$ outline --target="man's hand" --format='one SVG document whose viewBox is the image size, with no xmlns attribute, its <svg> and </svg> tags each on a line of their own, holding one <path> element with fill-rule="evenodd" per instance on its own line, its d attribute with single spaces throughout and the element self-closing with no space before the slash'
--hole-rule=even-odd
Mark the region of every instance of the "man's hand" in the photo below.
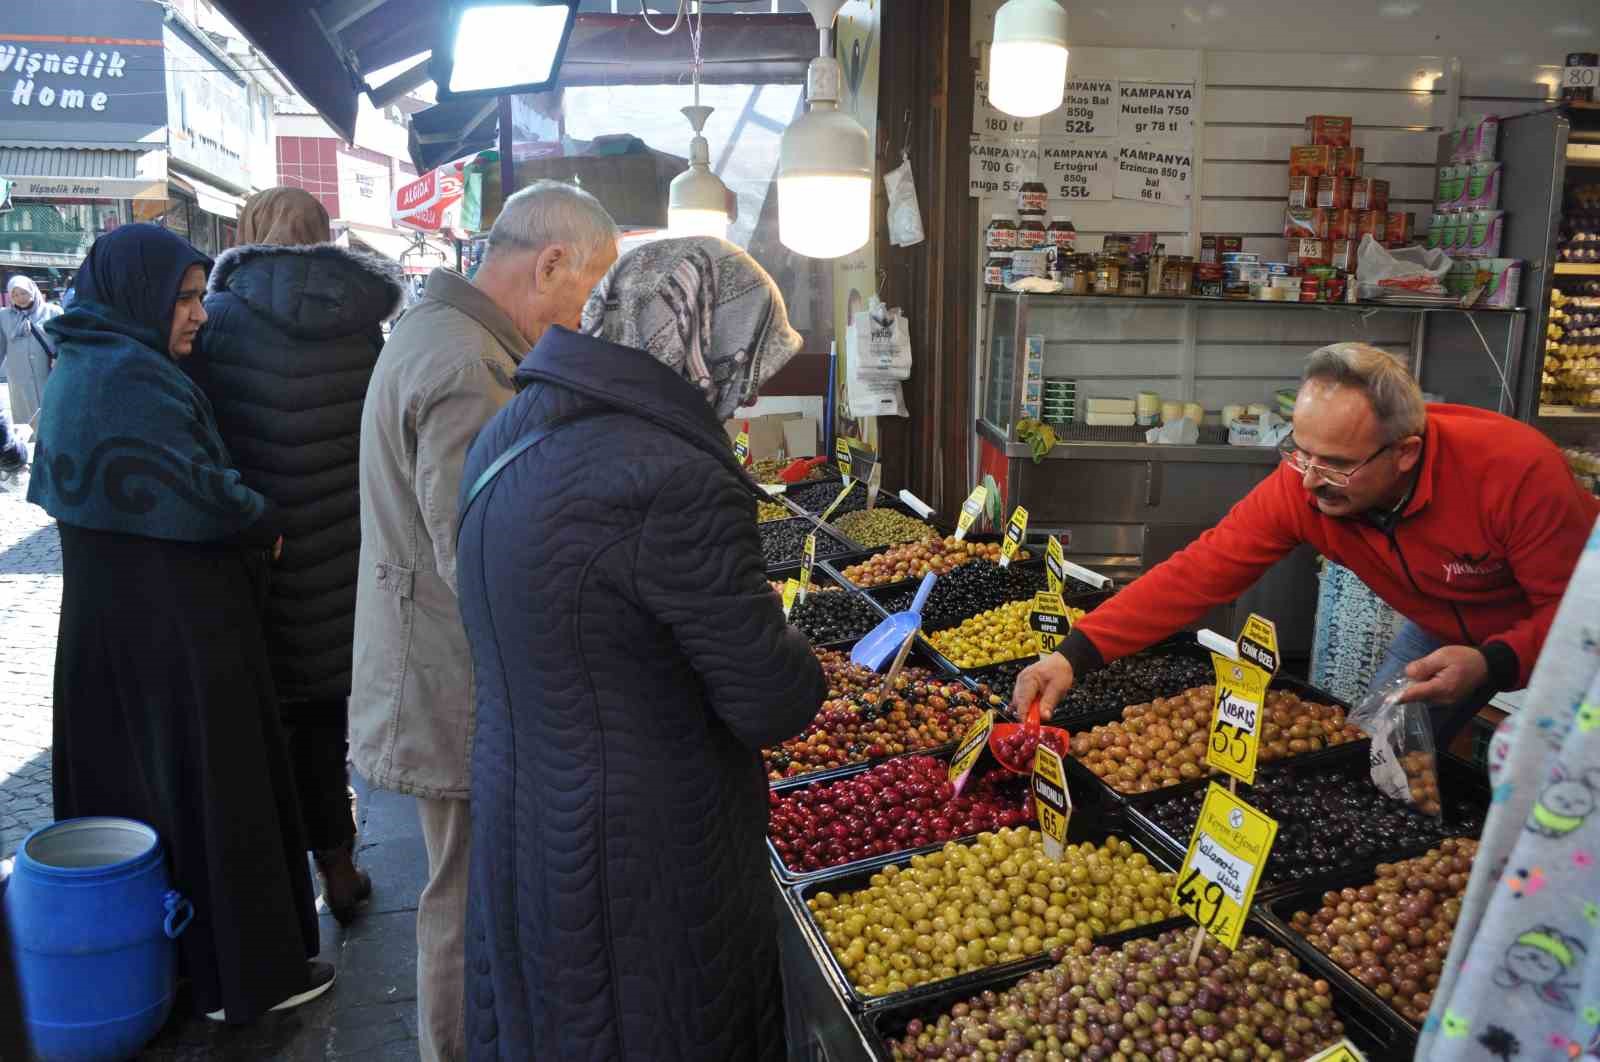
<svg viewBox="0 0 1600 1062">
<path fill-rule="evenodd" d="M 1022 671 L 1014 684 L 1013 706 L 1020 715 L 1036 697 L 1039 701 L 1041 719 L 1048 720 L 1052 717 L 1054 709 L 1074 685 L 1075 677 L 1072 665 L 1057 652 L 1052 654 Z"/>
<path fill-rule="evenodd" d="M 1466 646 L 1446 646 L 1408 665 L 1404 674 L 1414 682 L 1398 699 L 1402 702 L 1426 701 L 1438 704 L 1454 704 L 1477 690 L 1489 677 L 1488 661 L 1478 649 Z"/>
</svg>

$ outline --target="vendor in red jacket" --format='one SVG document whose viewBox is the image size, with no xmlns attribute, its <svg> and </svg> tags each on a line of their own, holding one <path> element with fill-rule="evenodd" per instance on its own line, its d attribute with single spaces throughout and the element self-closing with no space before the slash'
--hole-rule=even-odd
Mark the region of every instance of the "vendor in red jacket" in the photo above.
<svg viewBox="0 0 1600 1062">
<path fill-rule="evenodd" d="M 1600 511 L 1598 500 L 1580 489 L 1556 446 L 1527 425 L 1487 411 L 1442 403 L 1426 407 L 1416 382 L 1394 357 L 1366 344 L 1340 343 L 1311 354 L 1294 410 L 1294 433 L 1282 445 L 1284 461 L 1216 526 L 1082 619 L 1053 655 L 1021 673 L 1013 696 L 1020 707 L 1036 696 L 1046 717 L 1080 676 L 1197 622 L 1211 607 L 1235 600 L 1275 563 L 1303 542 L 1348 569 L 1407 619 L 1373 682 L 1375 687 L 1403 670 L 1414 681 L 1404 698 L 1436 705 L 1435 730 L 1447 742 L 1494 693 L 1526 685 L 1571 573 Z"/>
</svg>

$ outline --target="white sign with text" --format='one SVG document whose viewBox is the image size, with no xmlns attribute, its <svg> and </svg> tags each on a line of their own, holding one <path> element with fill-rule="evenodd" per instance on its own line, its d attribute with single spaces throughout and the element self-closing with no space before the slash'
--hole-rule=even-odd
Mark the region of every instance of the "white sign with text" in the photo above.
<svg viewBox="0 0 1600 1062">
<path fill-rule="evenodd" d="M 1039 180 L 1040 164 L 1040 143 L 1036 140 L 995 140 L 975 138 L 970 148 L 969 194 L 973 196 L 1014 195 L 1024 183 Z"/>
<path fill-rule="evenodd" d="M 1197 110 L 1194 83 L 1133 82 L 1122 81 L 1118 83 L 1118 136 L 1145 141 L 1158 141 L 1192 146 L 1194 138 L 1194 123 Z"/>
<path fill-rule="evenodd" d="M 1157 205 L 1183 205 L 1190 200 L 1193 168 L 1191 152 L 1151 144 L 1120 142 L 1118 152 L 1115 197 Z"/>
<path fill-rule="evenodd" d="M 1119 112 L 1117 82 L 1110 80 L 1069 80 L 1066 84 L 1063 102 L 1060 107 L 1040 118 L 1040 135 L 1046 137 L 1077 137 L 1108 138 L 1117 136 Z"/>
<path fill-rule="evenodd" d="M 1070 201 L 1106 201 L 1112 199 L 1117 167 L 1116 145 L 1112 143 L 1098 143 L 1056 140 L 1045 140 L 1040 143 L 1039 179 L 1047 188 L 1052 198 Z"/>
</svg>

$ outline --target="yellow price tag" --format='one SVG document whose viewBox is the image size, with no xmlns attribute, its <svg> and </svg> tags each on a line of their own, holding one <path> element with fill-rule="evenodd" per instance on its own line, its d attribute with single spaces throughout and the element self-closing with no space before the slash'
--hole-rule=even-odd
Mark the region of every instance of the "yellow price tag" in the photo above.
<svg viewBox="0 0 1600 1062">
<path fill-rule="evenodd" d="M 812 573 L 815 562 L 816 540 L 815 532 L 806 537 L 799 584 L 799 601 L 804 602 L 811 587 Z"/>
<path fill-rule="evenodd" d="M 1058 595 L 1062 593 L 1065 583 L 1065 564 L 1063 547 L 1058 537 L 1053 535 L 1048 538 L 1046 550 L 1046 568 L 1048 584 L 1050 591 Z"/>
<path fill-rule="evenodd" d="M 1066 781 L 1062 759 L 1056 751 L 1041 742 L 1036 748 L 1032 786 L 1036 813 L 1044 839 L 1044 851 L 1049 858 L 1059 860 L 1063 857 L 1073 805 Z"/>
<path fill-rule="evenodd" d="M 1216 679 L 1210 736 L 1206 760 L 1207 764 L 1248 784 L 1253 784 L 1256 773 L 1265 701 L 1270 675 L 1251 664 L 1238 661 L 1213 653 L 1212 658 Z"/>
<path fill-rule="evenodd" d="M 1007 568 L 1015 556 L 1026 535 L 1029 513 L 1024 507 L 1018 506 L 1013 513 L 1007 527 L 1001 549 L 1000 567 Z"/>
<path fill-rule="evenodd" d="M 848 439 L 841 437 L 836 440 L 835 455 L 836 463 L 845 482 L 849 483 L 851 479 L 852 465 L 851 448 Z"/>
<path fill-rule="evenodd" d="M 987 500 L 987 486 L 979 485 L 971 493 L 962 505 L 954 537 L 958 541 L 962 541 L 970 529 L 983 513 Z"/>
<path fill-rule="evenodd" d="M 995 712 L 991 709 L 985 711 L 962 739 L 949 764 L 948 779 L 959 793 L 986 746 L 995 721 Z"/>
<path fill-rule="evenodd" d="M 1173 895 L 1175 905 L 1213 937 L 1230 949 L 1236 947 L 1278 829 L 1278 823 L 1213 782 L 1209 786 Z"/>
<path fill-rule="evenodd" d="M 1341 1039 L 1339 1042 L 1308 1058 L 1305 1062 L 1367 1062 L 1366 1057 L 1347 1039 Z"/>
<path fill-rule="evenodd" d="M 1275 675 L 1279 669 L 1280 661 L 1275 623 L 1253 612 L 1248 617 L 1238 640 L 1239 656 L 1271 675 Z"/>
<path fill-rule="evenodd" d="M 741 466 L 747 464 L 749 453 L 749 433 L 741 431 L 735 439 L 733 448 L 734 456 Z"/>
<path fill-rule="evenodd" d="M 783 613 L 786 620 L 788 619 L 801 585 L 796 578 L 788 578 L 785 583 L 782 593 Z"/>
<path fill-rule="evenodd" d="M 837 496 L 824 510 L 819 517 L 820 522 L 827 522 L 834 512 L 843 502 L 854 486 L 854 482 L 847 479 Z"/>
<path fill-rule="evenodd" d="M 1029 627 L 1039 635 L 1041 646 L 1040 655 L 1044 656 L 1054 652 L 1071 628 L 1071 620 L 1060 594 L 1042 590 L 1035 595 L 1032 609 L 1029 614 Z"/>
</svg>

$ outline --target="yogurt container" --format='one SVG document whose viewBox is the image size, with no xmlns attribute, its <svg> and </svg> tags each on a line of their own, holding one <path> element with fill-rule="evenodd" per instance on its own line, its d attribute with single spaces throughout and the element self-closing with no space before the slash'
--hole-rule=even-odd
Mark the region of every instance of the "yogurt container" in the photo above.
<svg viewBox="0 0 1600 1062">
<path fill-rule="evenodd" d="M 1497 116 L 1489 115 L 1475 120 L 1470 120 L 1464 124 L 1455 158 L 1458 163 L 1492 161 L 1497 158 L 1500 120 Z"/>
<path fill-rule="evenodd" d="M 1523 263 L 1519 259 L 1489 258 L 1479 263 L 1480 267 L 1487 267 L 1490 274 L 1489 284 L 1481 299 L 1481 304 L 1493 308 L 1507 309 L 1514 308 L 1519 304 L 1520 286 L 1522 281 Z"/>
<path fill-rule="evenodd" d="M 1504 212 L 1499 210 L 1481 210 L 1465 216 L 1471 218 L 1463 250 L 1467 256 L 1475 258 L 1498 258 L 1502 246 L 1504 222 Z"/>
<path fill-rule="evenodd" d="M 1470 164 L 1465 197 L 1466 205 L 1473 210 L 1492 210 L 1499 207 L 1503 163 L 1496 161 L 1481 161 Z"/>
</svg>

